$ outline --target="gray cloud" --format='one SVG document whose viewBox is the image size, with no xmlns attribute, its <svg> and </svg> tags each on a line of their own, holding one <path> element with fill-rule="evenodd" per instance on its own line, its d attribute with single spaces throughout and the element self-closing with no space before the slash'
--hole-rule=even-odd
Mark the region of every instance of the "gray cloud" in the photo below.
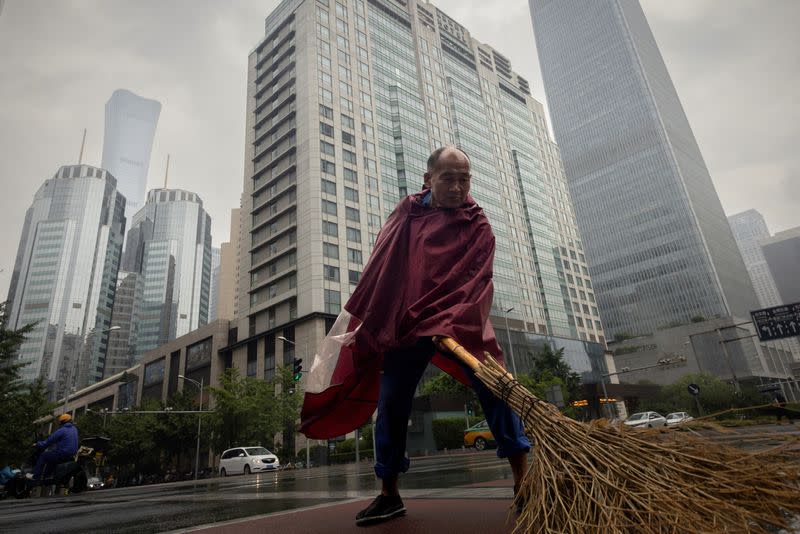
<svg viewBox="0 0 800 534">
<path fill-rule="evenodd" d="M 240 0 L 230 3 L 207 0 L 135 0 L 83 1 L 9 0 L 0 15 L 0 182 L 5 192 L 0 198 L 0 224 L 4 230 L 0 245 L 0 297 L 5 295 L 25 212 L 36 189 L 62 165 L 76 163 L 83 127 L 89 130 L 84 162 L 99 164 L 102 148 L 103 106 L 114 89 L 125 88 L 163 103 L 151 164 L 149 187 L 161 187 L 167 152 L 171 154 L 170 186 L 195 190 L 212 216 L 214 243 L 227 240 L 230 208 L 238 206 L 243 177 L 246 64 L 248 53 L 263 36 L 263 20 L 278 0 Z M 800 48 L 794 25 L 800 18 L 800 3 L 790 0 L 643 0 L 643 5 L 728 214 L 755 207 L 765 215 L 773 232 L 800 224 L 796 209 L 800 198 L 800 155 L 793 145 L 798 137 L 796 93 Z M 511 60 L 515 69 L 530 82 L 533 95 L 545 104 L 527 1 L 482 2 L 477 0 L 443 0 L 435 4 Z"/>
</svg>

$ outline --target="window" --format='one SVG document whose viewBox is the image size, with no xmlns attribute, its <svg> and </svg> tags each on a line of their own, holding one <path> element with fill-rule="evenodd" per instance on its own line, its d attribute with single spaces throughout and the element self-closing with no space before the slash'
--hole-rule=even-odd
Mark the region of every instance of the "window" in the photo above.
<svg viewBox="0 0 800 534">
<path fill-rule="evenodd" d="M 338 63 L 341 65 L 350 65 L 350 56 L 348 53 L 338 49 L 337 53 Z"/>
<path fill-rule="evenodd" d="M 321 140 L 320 143 L 320 150 L 323 154 L 335 157 L 335 149 L 334 145 L 325 141 Z"/>
<path fill-rule="evenodd" d="M 331 266 L 327 265 L 323 265 L 323 269 L 324 279 L 326 280 L 338 282 L 340 281 L 340 271 L 338 267 Z"/>
<path fill-rule="evenodd" d="M 355 128 L 355 122 L 353 118 L 347 115 L 342 114 L 341 119 L 342 127 L 347 129 L 354 130 Z"/>
<path fill-rule="evenodd" d="M 358 283 L 360 279 L 360 274 L 362 274 L 358 271 L 353 270 L 349 270 L 348 273 L 349 283 L 354 285 Z"/>
<path fill-rule="evenodd" d="M 343 160 L 347 163 L 351 163 L 349 164 L 355 165 L 357 164 L 356 155 L 354 152 L 349 151 L 345 149 L 343 149 Z"/>
<path fill-rule="evenodd" d="M 333 119 L 333 109 L 329 107 L 323 105 L 319 105 L 319 109 L 320 113 L 321 116 L 332 121 Z"/>
<path fill-rule="evenodd" d="M 330 137 L 334 137 L 334 130 L 333 126 L 330 125 L 323 122 L 320 122 L 320 134 L 325 135 Z"/>
<path fill-rule="evenodd" d="M 376 161 L 365 157 L 364 160 L 364 166 L 368 172 L 377 172 L 377 166 Z"/>
<path fill-rule="evenodd" d="M 371 106 L 372 104 L 371 95 L 363 91 L 360 92 L 360 97 L 362 105 L 367 106 Z"/>
<path fill-rule="evenodd" d="M 339 249 L 337 245 L 331 244 L 323 241 L 323 255 L 328 258 L 335 259 L 339 260 Z"/>
<path fill-rule="evenodd" d="M 337 214 L 337 206 L 335 202 L 328 201 L 326 200 L 322 200 L 322 212 L 326 214 L 336 216 Z"/>
<path fill-rule="evenodd" d="M 361 243 L 361 235 L 360 230 L 351 227 L 347 227 L 346 231 L 347 233 L 347 240 L 350 242 Z"/>
<path fill-rule="evenodd" d="M 368 225 L 372 228 L 380 228 L 381 224 L 381 219 L 379 215 L 371 214 L 369 214 L 369 218 Z"/>
<path fill-rule="evenodd" d="M 358 202 L 358 191 L 349 187 L 345 187 L 345 199 L 349 201 Z"/>
<path fill-rule="evenodd" d="M 322 187 L 321 188 L 322 192 L 333 195 L 336 195 L 336 183 L 330 180 L 322 179 L 321 182 Z"/>
<path fill-rule="evenodd" d="M 340 108 L 349 112 L 353 112 L 354 107 L 352 101 L 351 101 L 347 98 L 341 95 L 340 100 Z"/>
<path fill-rule="evenodd" d="M 328 221 L 322 221 L 322 234 L 332 237 L 338 237 L 338 227 L 337 223 L 332 222 Z"/>
<path fill-rule="evenodd" d="M 339 291 L 324 289 L 325 308 L 325 312 L 332 314 L 338 314 L 341 309 L 341 296 Z"/>
<path fill-rule="evenodd" d="M 358 182 L 357 178 L 357 174 L 355 170 L 347 168 L 344 168 L 343 171 L 344 179 L 349 182 L 356 183 Z"/>
<path fill-rule="evenodd" d="M 332 162 L 324 160 L 321 160 L 321 172 L 328 174 L 335 175 L 335 164 Z"/>
<path fill-rule="evenodd" d="M 331 60 L 327 57 L 321 54 L 318 54 L 318 63 L 320 67 L 329 70 L 331 69 Z"/>
<path fill-rule="evenodd" d="M 375 155 L 375 144 L 366 140 L 362 140 L 362 144 L 363 150 L 366 155 Z"/>
<path fill-rule="evenodd" d="M 358 264 L 362 263 L 362 252 L 359 250 L 348 248 L 348 261 L 352 263 L 358 263 Z"/>
<path fill-rule="evenodd" d="M 355 146 L 355 136 L 351 134 L 346 132 L 342 132 L 342 142 L 345 144 L 352 145 L 350 146 Z"/>
<path fill-rule="evenodd" d="M 331 87 L 332 85 L 332 79 L 331 75 L 323 71 L 319 71 L 318 74 L 318 79 L 321 85 L 328 86 L 326 87 Z"/>
<path fill-rule="evenodd" d="M 340 64 L 338 68 L 339 76 L 340 79 L 347 80 L 351 80 L 351 73 L 349 69 L 344 66 Z"/>
<path fill-rule="evenodd" d="M 361 114 L 362 118 L 366 120 L 371 121 L 373 120 L 373 115 L 371 110 L 367 108 L 363 107 L 361 109 Z"/>
<path fill-rule="evenodd" d="M 333 94 L 330 90 L 320 86 L 319 91 L 319 96 L 321 100 L 325 102 L 332 103 L 333 101 Z"/>
<path fill-rule="evenodd" d="M 351 207 L 346 207 L 346 219 L 350 221 L 356 222 L 360 222 L 360 215 L 359 210 Z M 335 203 L 334 206 L 335 208 Z"/>
<path fill-rule="evenodd" d="M 373 137 L 374 135 L 374 131 L 373 127 L 367 124 L 363 123 L 361 124 L 362 128 L 362 132 L 365 137 Z"/>
<path fill-rule="evenodd" d="M 341 35 L 337 35 L 337 44 L 338 48 L 345 50 L 349 50 L 349 43 L 346 37 L 345 37 Z"/>
<path fill-rule="evenodd" d="M 349 34 L 349 30 L 348 25 L 344 20 L 337 18 L 336 23 L 337 31 L 343 35 L 345 35 L 345 36 Z"/>
</svg>

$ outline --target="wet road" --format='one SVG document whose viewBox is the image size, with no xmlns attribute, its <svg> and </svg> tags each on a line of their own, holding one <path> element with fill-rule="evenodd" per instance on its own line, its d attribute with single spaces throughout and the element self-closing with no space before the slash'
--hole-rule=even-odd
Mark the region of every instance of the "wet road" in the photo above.
<svg viewBox="0 0 800 534">
<path fill-rule="evenodd" d="M 312 468 L 308 470 L 291 470 L 272 473 L 187 482 L 93 491 L 66 497 L 47 497 L 0 501 L 0 531 L 13 533 L 155 533 L 322 504 L 374 497 L 379 489 L 370 464 Z M 440 456 L 413 460 L 411 470 L 401 481 L 403 493 L 411 496 L 423 490 L 459 486 L 512 477 L 507 461 L 497 459 L 493 451 L 480 453 Z"/>
<path fill-rule="evenodd" d="M 19 500 L 7 499 L 0 501 L 0 533 L 150 533 L 171 531 L 241 518 L 265 515 L 283 511 L 371 498 L 375 496 L 379 487 L 370 464 L 326 467 L 206 480 L 93 491 L 67 497 L 48 497 Z M 494 450 L 414 459 L 410 472 L 401 479 L 401 489 L 405 498 L 492 498 L 510 502 L 512 493 L 510 480 L 512 476 L 507 463 L 496 458 Z M 736 429 L 714 437 L 721 442 L 748 447 L 751 436 L 765 432 L 799 434 L 799 424 Z M 488 489 L 484 483 L 503 480 L 509 482 Z M 485 486 L 472 490 L 468 486 Z"/>
</svg>

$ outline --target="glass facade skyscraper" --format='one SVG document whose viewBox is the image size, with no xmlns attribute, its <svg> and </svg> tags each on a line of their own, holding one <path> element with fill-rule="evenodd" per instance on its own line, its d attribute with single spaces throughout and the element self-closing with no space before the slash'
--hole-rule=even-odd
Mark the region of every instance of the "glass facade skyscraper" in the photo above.
<svg viewBox="0 0 800 534">
<path fill-rule="evenodd" d="M 606 330 L 611 334 L 643 334 L 671 324 L 684 323 L 697 316 L 747 316 L 758 302 L 710 177 L 670 77 L 641 8 L 635 0 L 530 0 L 535 37 L 556 140 L 560 147 L 580 229 L 583 234 Z"/>
<path fill-rule="evenodd" d="M 238 344 L 263 376 L 271 376 L 276 364 L 297 356 L 308 358 L 357 283 L 383 221 L 403 196 L 421 190 L 428 155 L 443 144 L 457 144 L 470 155 L 473 173 L 472 195 L 485 210 L 496 236 L 494 325 L 502 326 L 506 310 L 513 330 L 601 343 L 605 339 L 557 147 L 549 140 L 541 105 L 530 96 L 527 82 L 513 71 L 504 55 L 471 37 L 469 31 L 430 3 L 390 0 L 285 0 L 266 19 L 266 35 L 249 56 L 245 175 L 242 202 Z"/>
<path fill-rule="evenodd" d="M 119 268 L 125 221 L 124 217 L 125 199 L 116 189 L 116 180 L 108 171 L 86 165 L 62 166 L 56 174 L 39 188 L 26 215 L 12 277 L 8 299 L 10 304 L 9 327 L 14 329 L 37 323 L 20 348 L 19 361 L 25 365 L 21 370 L 21 378 L 30 381 L 42 377 L 47 381 L 54 397 L 63 395 L 67 388 L 86 386 L 103 377 L 117 272 Z"/>
<path fill-rule="evenodd" d="M 761 247 L 761 242 L 770 237 L 769 229 L 762 215 L 757 211 L 752 209 L 728 217 L 730 226 L 753 284 L 761 308 L 776 306 L 781 304 L 781 299 Z"/>
<path fill-rule="evenodd" d="M 123 267 L 126 271 L 138 273 L 137 282 L 142 287 L 136 290 L 137 295 L 133 313 L 136 324 L 131 343 L 134 348 L 134 364 L 138 361 L 143 353 L 208 323 L 212 254 L 210 220 L 198 195 L 188 191 L 173 189 L 156 189 L 149 192 L 145 206 L 135 214 L 127 237 Z"/>
<path fill-rule="evenodd" d="M 154 136 L 162 105 L 158 101 L 144 98 L 124 89 L 117 89 L 105 105 L 105 127 L 102 160 L 101 166 L 117 178 L 119 191 L 126 197 L 126 218 L 129 222 L 135 213 L 144 206 L 148 172 Z"/>
</svg>

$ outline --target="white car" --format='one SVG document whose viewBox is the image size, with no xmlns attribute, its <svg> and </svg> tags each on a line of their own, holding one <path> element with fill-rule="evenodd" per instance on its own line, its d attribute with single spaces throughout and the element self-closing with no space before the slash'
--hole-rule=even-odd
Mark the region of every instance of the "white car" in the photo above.
<svg viewBox="0 0 800 534">
<path fill-rule="evenodd" d="M 679 424 L 693 420 L 693 417 L 686 412 L 676 412 L 667 414 L 666 421 L 667 426 L 675 426 Z"/>
<path fill-rule="evenodd" d="M 88 477 L 87 485 L 89 489 L 100 489 L 104 487 L 104 483 L 100 478 L 96 477 L 90 477 L 89 479 Z"/>
<path fill-rule="evenodd" d="M 645 428 L 662 427 L 666 426 L 666 419 L 661 415 L 656 412 L 650 411 L 646 412 L 640 412 L 632 415 L 623 423 L 627 426 L 634 428 Z"/>
<path fill-rule="evenodd" d="M 264 447 L 257 446 L 253 447 L 237 447 L 224 451 L 219 462 L 219 470 L 220 476 L 226 476 L 230 474 L 247 474 L 267 471 L 278 470 L 280 467 L 279 458 Z"/>
</svg>

